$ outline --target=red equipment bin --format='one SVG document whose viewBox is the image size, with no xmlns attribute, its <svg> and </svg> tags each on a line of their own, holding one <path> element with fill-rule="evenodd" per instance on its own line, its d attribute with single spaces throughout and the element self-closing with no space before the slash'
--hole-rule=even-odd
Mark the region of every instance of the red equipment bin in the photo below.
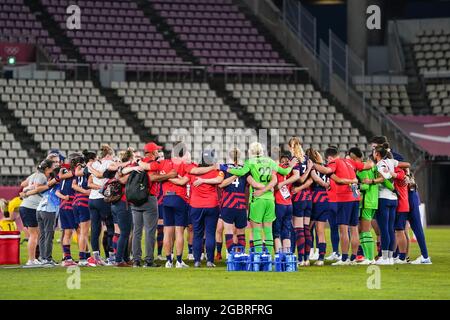
<svg viewBox="0 0 450 320">
<path fill-rule="evenodd" d="M 9 265 L 20 264 L 20 231 L 0 231 L 0 265 Z"/>
</svg>

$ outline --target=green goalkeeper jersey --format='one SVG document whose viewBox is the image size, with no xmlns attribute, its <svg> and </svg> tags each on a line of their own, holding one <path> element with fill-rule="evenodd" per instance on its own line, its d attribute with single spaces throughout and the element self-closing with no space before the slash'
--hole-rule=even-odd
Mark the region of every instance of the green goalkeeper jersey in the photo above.
<svg viewBox="0 0 450 320">
<path fill-rule="evenodd" d="M 272 178 L 272 172 L 275 171 L 282 175 L 288 175 L 292 171 L 291 167 L 287 168 L 283 168 L 279 166 L 275 161 L 268 157 L 254 157 L 256 158 L 251 158 L 245 161 L 243 168 L 231 168 L 227 171 L 230 173 L 237 176 L 242 176 L 250 172 L 251 176 L 255 181 L 264 185 L 268 185 Z M 274 200 L 274 195 L 272 191 L 269 191 L 257 198 L 260 199 Z M 250 188 L 250 196 L 253 192 L 253 188 Z"/>
</svg>

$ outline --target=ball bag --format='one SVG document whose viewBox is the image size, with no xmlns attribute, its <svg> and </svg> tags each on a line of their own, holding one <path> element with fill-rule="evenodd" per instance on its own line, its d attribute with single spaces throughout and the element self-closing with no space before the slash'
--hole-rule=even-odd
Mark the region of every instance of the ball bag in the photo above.
<svg viewBox="0 0 450 320">
<path fill-rule="evenodd" d="M 0 265 L 9 265 L 20 264 L 20 231 L 0 231 Z"/>
</svg>

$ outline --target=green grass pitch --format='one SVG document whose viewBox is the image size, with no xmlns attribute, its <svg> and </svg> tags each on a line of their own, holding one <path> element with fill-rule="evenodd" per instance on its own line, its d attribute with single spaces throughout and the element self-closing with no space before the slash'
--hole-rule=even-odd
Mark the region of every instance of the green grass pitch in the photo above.
<svg viewBox="0 0 450 320">
<path fill-rule="evenodd" d="M 170 269 L 160 268 L 154 269 L 101 267 L 80 269 L 80 289 L 68 289 L 67 282 L 70 275 L 66 268 L 58 267 L 47 269 L 0 269 L 0 299 L 122 299 L 171 299 L 175 300 L 200 299 L 343 299 L 450 299 L 450 279 L 448 275 L 450 268 L 450 227 L 431 227 L 426 230 L 426 236 L 433 265 L 406 265 L 384 266 L 380 267 L 380 289 L 368 289 L 367 282 L 371 274 L 367 273 L 367 266 L 357 266 L 335 267 L 330 266 L 301 268 L 297 273 L 279 273 L 227 272 L 224 262 L 218 263 L 216 269 Z M 415 259 L 419 254 L 418 245 L 411 242 L 410 256 Z M 57 260 L 61 258 L 60 246 L 55 241 L 54 256 Z M 25 245 L 21 249 L 22 262 L 25 261 Z M 78 252 L 73 252 L 76 258 Z"/>
</svg>

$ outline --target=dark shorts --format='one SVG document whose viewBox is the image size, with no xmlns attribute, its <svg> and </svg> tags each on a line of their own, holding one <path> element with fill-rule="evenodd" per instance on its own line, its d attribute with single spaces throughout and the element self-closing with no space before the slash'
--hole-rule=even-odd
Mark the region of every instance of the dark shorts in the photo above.
<svg viewBox="0 0 450 320">
<path fill-rule="evenodd" d="M 281 238 L 282 240 L 291 238 L 291 233 L 293 228 L 292 223 L 293 207 L 290 205 L 282 205 L 276 204 L 275 207 L 276 219 L 273 224 L 273 234 L 274 238 Z"/>
<path fill-rule="evenodd" d="M 312 201 L 310 200 L 306 200 L 304 201 L 299 201 L 293 202 L 293 215 L 296 217 L 311 217 L 312 205 Z"/>
<path fill-rule="evenodd" d="M 245 209 L 222 208 L 221 208 L 220 217 L 224 222 L 230 224 L 234 224 L 237 229 L 242 229 L 246 227 L 247 225 L 247 214 Z"/>
<path fill-rule="evenodd" d="M 163 219 L 164 215 L 163 217 L 164 208 L 162 204 L 159 204 L 158 207 L 158 219 Z"/>
<path fill-rule="evenodd" d="M 38 227 L 37 216 L 37 214 L 36 209 L 32 209 L 24 207 L 20 207 L 19 210 L 20 216 L 24 227 L 31 227 L 35 228 Z"/>
<path fill-rule="evenodd" d="M 188 224 L 188 206 L 184 200 L 180 197 L 176 195 L 170 195 L 164 197 L 163 204 L 163 211 L 164 226 L 177 226 L 186 227 Z"/>
<path fill-rule="evenodd" d="M 359 201 L 352 201 L 350 202 L 337 202 L 337 225 L 357 226 L 359 222 Z"/>
<path fill-rule="evenodd" d="M 394 230 L 401 231 L 401 230 L 405 230 L 406 224 L 406 220 L 407 222 L 409 212 L 397 212 L 396 215 L 395 219 Z"/>
<path fill-rule="evenodd" d="M 60 223 L 61 229 L 77 229 L 78 227 L 78 220 L 75 215 L 73 210 L 64 209 L 60 209 L 59 212 Z"/>
<path fill-rule="evenodd" d="M 312 211 L 311 218 L 314 221 L 325 222 L 329 219 L 329 215 L 330 207 L 328 202 L 327 201 L 325 202 L 321 202 L 313 203 L 312 207 Z"/>
<path fill-rule="evenodd" d="M 73 211 L 75 215 L 76 222 L 79 223 L 90 221 L 90 212 L 88 207 L 80 206 L 73 206 Z"/>
</svg>

